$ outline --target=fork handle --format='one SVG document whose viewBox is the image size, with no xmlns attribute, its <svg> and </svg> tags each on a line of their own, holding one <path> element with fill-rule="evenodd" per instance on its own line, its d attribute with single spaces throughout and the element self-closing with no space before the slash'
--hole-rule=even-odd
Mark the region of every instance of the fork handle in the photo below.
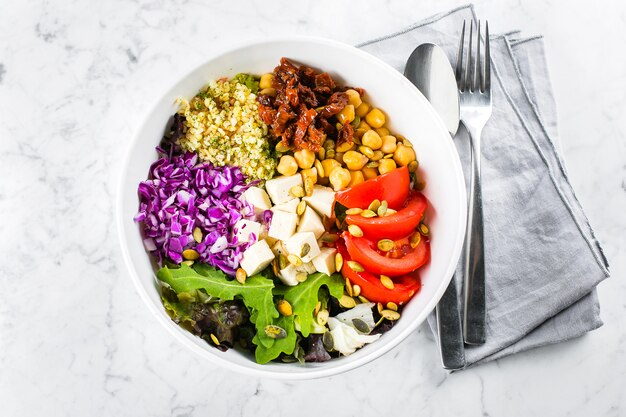
<svg viewBox="0 0 626 417">
<path fill-rule="evenodd" d="M 481 181 L 481 163 L 480 140 L 482 128 L 472 128 L 467 129 L 470 135 L 471 149 L 471 167 L 468 209 L 468 218 L 465 243 L 464 264 L 464 310 L 463 333 L 465 343 L 471 345 L 485 344 L 485 280 L 483 226 L 483 215 Z"/>
</svg>

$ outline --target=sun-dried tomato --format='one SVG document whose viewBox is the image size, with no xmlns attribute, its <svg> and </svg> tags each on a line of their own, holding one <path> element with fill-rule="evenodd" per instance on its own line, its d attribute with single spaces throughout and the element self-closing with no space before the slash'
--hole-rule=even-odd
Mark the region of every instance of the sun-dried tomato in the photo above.
<svg viewBox="0 0 626 417">
<path fill-rule="evenodd" d="M 337 145 L 344 144 L 342 143 L 347 143 L 352 144 L 353 140 L 354 133 L 354 129 L 351 123 L 345 123 L 342 127 L 342 128 L 339 132 L 337 140 Z"/>
<path fill-rule="evenodd" d="M 334 92 L 330 97 L 327 103 L 324 107 L 320 112 L 320 116 L 327 118 L 329 118 L 340 112 L 348 103 L 348 95 L 344 92 Z"/>
</svg>

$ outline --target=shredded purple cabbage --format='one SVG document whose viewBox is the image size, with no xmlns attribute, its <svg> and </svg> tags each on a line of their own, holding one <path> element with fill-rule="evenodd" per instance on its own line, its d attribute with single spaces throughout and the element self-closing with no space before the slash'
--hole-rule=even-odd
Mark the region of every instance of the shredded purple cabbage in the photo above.
<svg viewBox="0 0 626 417">
<path fill-rule="evenodd" d="M 228 274 L 234 275 L 244 252 L 254 241 L 239 243 L 234 236 L 233 229 L 237 221 L 254 217 L 253 207 L 240 199 L 241 194 L 254 183 L 246 183 L 246 179 L 239 168 L 230 166 L 216 167 L 209 163 L 199 163 L 197 154 L 190 152 L 184 154 L 160 159 L 153 163 L 150 169 L 149 179 L 140 183 L 138 189 L 140 205 L 134 220 L 144 226 L 144 244 L 147 250 L 155 256 L 160 265 L 167 259 L 177 264 L 183 261 L 182 252 L 187 249 L 194 249 L 200 254 L 199 261 L 219 268 Z M 193 231 L 197 226 L 202 230 L 202 241 L 198 244 L 193 237 Z"/>
</svg>

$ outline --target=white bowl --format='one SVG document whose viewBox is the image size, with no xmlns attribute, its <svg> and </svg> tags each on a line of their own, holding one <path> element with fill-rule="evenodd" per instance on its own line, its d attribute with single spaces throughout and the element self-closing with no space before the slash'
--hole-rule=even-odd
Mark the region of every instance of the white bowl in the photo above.
<svg viewBox="0 0 626 417">
<path fill-rule="evenodd" d="M 246 44 L 216 56 L 175 82 L 154 105 L 141 125 L 131 143 L 124 165 L 119 187 L 117 218 L 122 251 L 131 276 L 141 297 L 159 322 L 178 340 L 192 351 L 216 364 L 247 374 L 285 379 L 307 379 L 328 376 L 344 372 L 370 362 L 396 346 L 421 324 L 434 308 L 451 279 L 461 251 L 466 219 L 466 200 L 463 176 L 458 155 L 444 124 L 424 97 L 402 74 L 378 59 L 351 46 L 325 39 L 305 37 L 292 37 Z M 138 208 L 137 185 L 147 177 L 149 167 L 158 156 L 154 149 L 163 135 L 169 118 L 177 111 L 176 97 L 191 97 L 210 80 L 243 72 L 259 74 L 270 72 L 278 63 L 283 56 L 328 72 L 341 83 L 364 88 L 371 102 L 385 111 L 390 122 L 391 130 L 409 138 L 414 145 L 427 186 L 424 191 L 432 206 L 426 215 L 432 234 L 430 264 L 421 269 L 423 288 L 403 309 L 403 316 L 392 329 L 377 341 L 348 356 L 324 362 L 301 365 L 276 363 L 260 365 L 250 356 L 233 349 L 221 352 L 172 322 L 162 305 L 156 284 L 153 265 L 143 246 L 139 228 L 132 220 Z"/>
</svg>

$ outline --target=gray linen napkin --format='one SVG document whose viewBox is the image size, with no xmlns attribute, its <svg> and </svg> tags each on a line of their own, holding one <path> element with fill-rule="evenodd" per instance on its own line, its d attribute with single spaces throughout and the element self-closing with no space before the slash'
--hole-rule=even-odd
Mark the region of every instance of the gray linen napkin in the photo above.
<svg viewBox="0 0 626 417">
<path fill-rule="evenodd" d="M 549 78 L 541 37 L 522 38 L 518 32 L 491 37 L 493 114 L 482 133 L 482 181 L 483 185 L 487 316 L 487 342 L 481 346 L 474 346 L 466 348 L 466 358 L 468 366 L 532 348 L 566 340 L 582 335 L 602 325 L 595 286 L 609 276 L 608 264 L 568 180 L 561 156 L 557 133 L 556 109 Z M 405 30 L 358 46 L 364 50 L 380 58 L 402 72 L 407 58 L 418 44 L 428 42 L 439 44 L 454 64 L 463 20 L 476 19 L 473 6 L 467 5 L 420 22 Z M 462 127 L 454 140 L 468 179 L 469 137 Z M 462 289 L 462 269 L 457 267 L 457 286 Z M 428 319 L 431 329 L 436 333 L 434 312 Z"/>
</svg>

